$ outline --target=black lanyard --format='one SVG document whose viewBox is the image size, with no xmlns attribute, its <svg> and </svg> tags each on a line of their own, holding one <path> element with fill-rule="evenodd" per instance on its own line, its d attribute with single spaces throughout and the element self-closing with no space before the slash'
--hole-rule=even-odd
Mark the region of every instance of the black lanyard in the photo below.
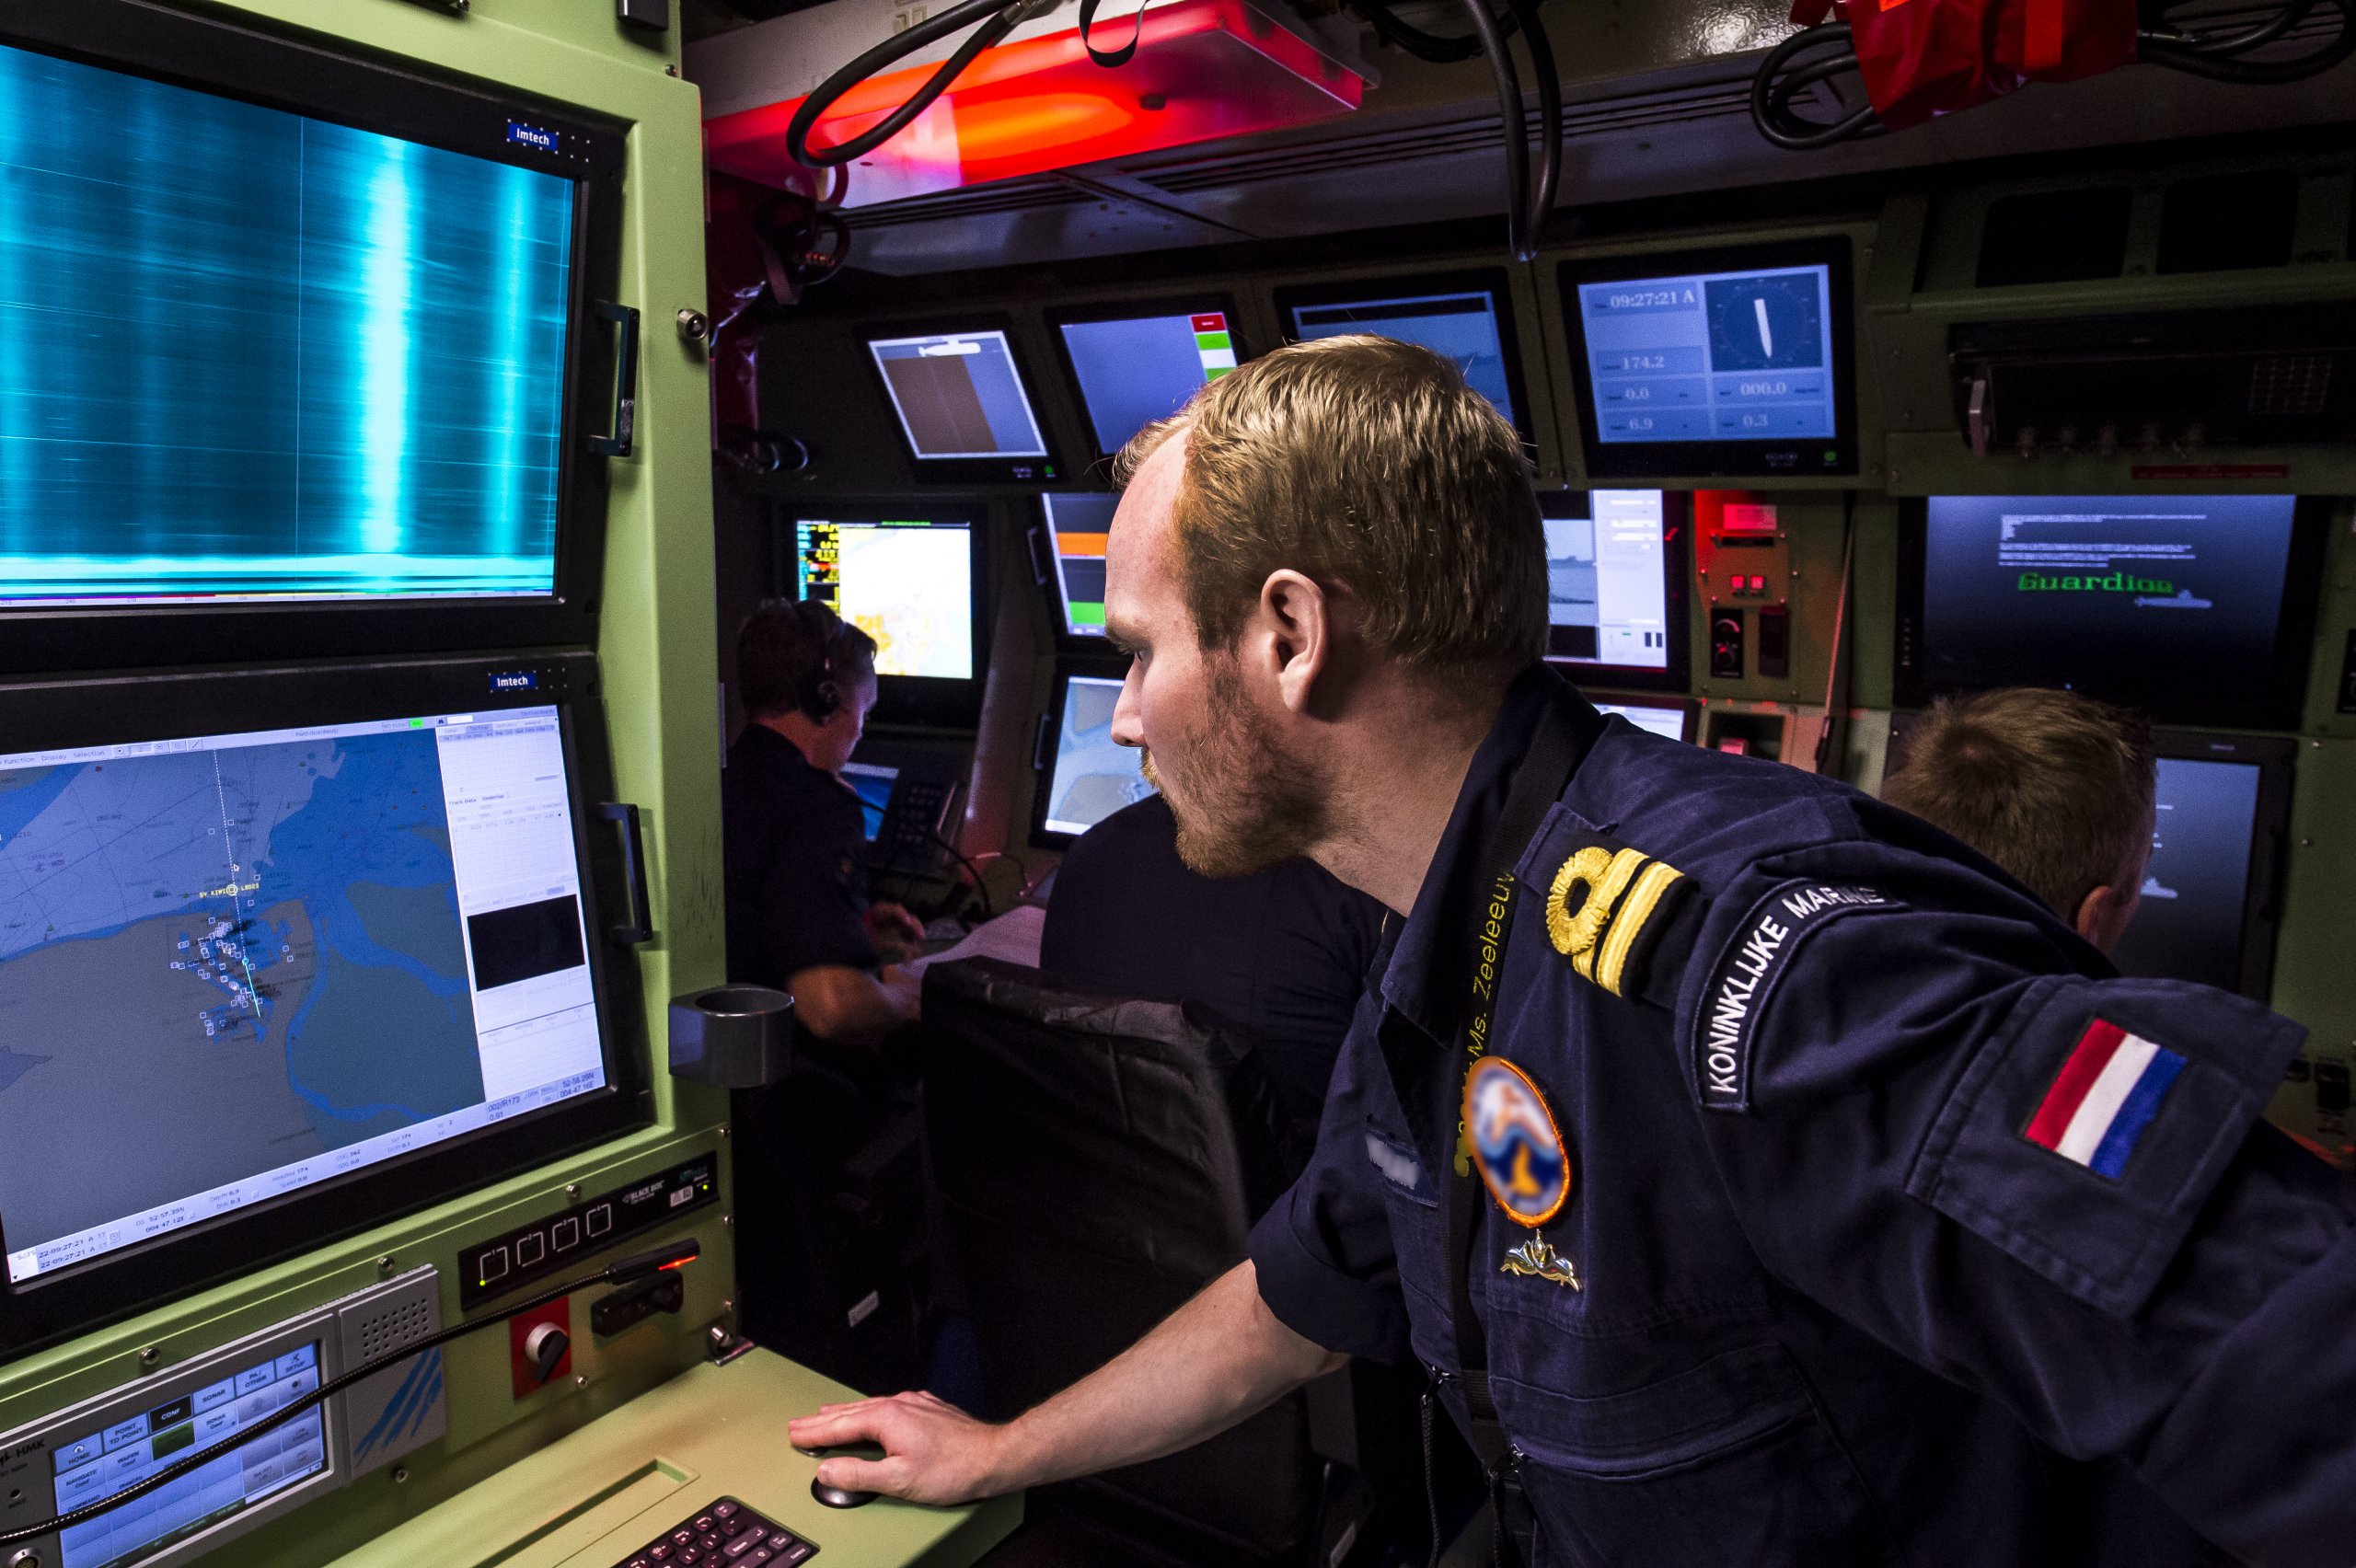
<svg viewBox="0 0 2356 1568">
<path fill-rule="evenodd" d="M 1465 997 L 1454 1086 L 1455 1126 L 1442 1264 L 1448 1283 L 1461 1386 L 1474 1451 L 1494 1476 L 1509 1447 L 1488 1386 L 1485 1331 L 1472 1309 L 1470 1288 L 1472 1252 L 1481 1230 L 1484 1183 L 1472 1169 L 1470 1128 L 1462 1122 L 1463 1082 L 1494 1044 L 1492 1027 L 1515 915 L 1522 899 L 1515 869 L 1579 763 L 1589 740 L 1562 709 L 1565 694 L 1549 693 L 1530 744 L 1517 767 L 1503 808 L 1484 840 L 1480 862 L 1490 873 L 1470 918 Z"/>
</svg>

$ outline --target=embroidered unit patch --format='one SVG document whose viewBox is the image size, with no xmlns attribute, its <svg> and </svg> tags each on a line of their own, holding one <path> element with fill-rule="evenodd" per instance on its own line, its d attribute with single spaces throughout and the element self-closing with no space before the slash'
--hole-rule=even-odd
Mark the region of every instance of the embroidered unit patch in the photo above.
<svg viewBox="0 0 2356 1568">
<path fill-rule="evenodd" d="M 2106 1178 L 2116 1181 L 2186 1065 L 2184 1057 L 2098 1017 L 2089 1022 L 2022 1135 L 2031 1141 Z"/>
<path fill-rule="evenodd" d="M 1533 1228 L 1554 1217 L 1567 1199 L 1573 1180 L 1570 1163 L 1550 1108 L 1533 1082 L 1519 1068 L 1497 1057 L 1484 1057 L 1467 1075 L 1463 1106 L 1464 1122 L 1484 1182 L 1508 1218 Z"/>
<path fill-rule="evenodd" d="M 1556 951 L 1570 960 L 1576 973 L 1615 995 L 1627 995 L 1641 966 L 1632 963 L 1648 935 L 1668 923 L 1666 916 L 1684 878 L 1675 868 L 1633 848 L 1590 844 L 1569 856 L 1558 870 L 1546 898 L 1547 933 Z"/>
</svg>

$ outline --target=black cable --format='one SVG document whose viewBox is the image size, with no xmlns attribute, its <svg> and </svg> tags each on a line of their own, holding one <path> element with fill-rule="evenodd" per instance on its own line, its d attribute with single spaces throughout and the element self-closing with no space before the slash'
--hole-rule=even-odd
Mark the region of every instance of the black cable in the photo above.
<svg viewBox="0 0 2356 1568">
<path fill-rule="evenodd" d="M 1507 0 L 1510 19 L 1519 22 L 1531 58 L 1540 98 L 1542 144 L 1540 171 L 1529 224 L 1530 241 L 1534 247 L 1553 208 L 1560 179 L 1562 145 L 1564 139 L 1564 111 L 1560 78 L 1548 37 L 1537 10 L 1539 0 Z"/>
<path fill-rule="evenodd" d="M 1767 141 L 1788 150 L 1812 150 L 1882 131 L 1870 102 L 1833 121 L 1812 120 L 1797 113 L 1790 101 L 1801 88 L 1837 75 L 1856 71 L 1858 63 L 1852 29 L 1847 23 L 1832 23 L 1805 29 L 1784 40 L 1767 53 L 1752 78 L 1751 110 L 1754 123 Z M 1784 76 L 1785 68 L 1795 60 L 1813 52 L 1823 52 L 1821 57 Z"/>
<path fill-rule="evenodd" d="M 1528 145 L 1519 75 L 1505 44 L 1503 32 L 1488 7 L 1487 0 L 1462 0 L 1478 34 L 1495 82 L 1505 135 L 1507 194 L 1507 214 L 1508 248 L 1517 260 L 1529 261 L 1535 254 L 1535 241 L 1530 231 L 1526 210 L 1529 200 Z"/>
<path fill-rule="evenodd" d="M 2209 79 L 2235 85 L 2279 86 L 2308 79 L 2356 55 L 2356 10 L 2349 0 L 2287 0 L 2281 10 L 2270 20 L 2239 33 L 2210 37 L 2168 28 L 2164 17 L 2174 5 L 2161 5 L 2147 11 L 2151 20 L 2138 31 L 2138 59 Z M 2327 38 L 2299 54 L 2284 59 L 2256 63 L 2240 57 L 2281 40 L 2321 6 L 2337 15 L 2337 26 Z"/>
<path fill-rule="evenodd" d="M 967 873 L 983 905 L 983 916 L 985 920 L 995 917 L 994 905 L 978 868 L 953 844 L 940 834 L 929 832 L 927 836 L 933 843 L 952 856 Z"/>
<path fill-rule="evenodd" d="M 1379 38 L 1422 60 L 1436 63 L 1458 63 L 1475 58 L 1483 52 L 1478 33 L 1445 38 L 1417 28 L 1400 17 L 1391 5 L 1380 0 L 1368 0 L 1353 8 L 1375 29 Z M 1509 36 L 1519 25 L 1519 17 L 1510 14 L 1499 22 L 1500 30 Z"/>
<path fill-rule="evenodd" d="M 805 167 L 819 167 L 849 164 L 895 135 L 931 105 L 978 54 L 1011 32 L 1026 0 L 965 0 L 915 24 L 860 55 L 825 80 L 803 102 L 786 129 L 788 155 Z M 820 117 L 861 81 L 935 41 L 977 21 L 983 24 L 912 96 L 883 121 L 855 138 L 826 148 L 812 148 L 808 140 Z"/>
<path fill-rule="evenodd" d="M 481 1328 L 492 1326 L 593 1286 L 628 1284 L 699 1257 L 699 1244 L 689 1239 L 664 1248 L 622 1259 L 598 1272 L 550 1288 L 490 1317 L 466 1321 L 369 1361 L 326 1382 L 249 1427 L 187 1457 L 118 1493 L 41 1523 L 0 1531 L 0 1547 L 18 1545 L 74 1528 L 153 1493 L 322 1405 L 329 1398 L 391 1367 Z"/>
</svg>

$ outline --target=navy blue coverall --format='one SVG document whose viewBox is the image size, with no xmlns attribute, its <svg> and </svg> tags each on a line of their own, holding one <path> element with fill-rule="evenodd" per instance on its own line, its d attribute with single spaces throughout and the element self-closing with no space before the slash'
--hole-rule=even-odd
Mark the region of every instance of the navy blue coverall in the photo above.
<svg viewBox="0 0 2356 1568">
<path fill-rule="evenodd" d="M 1660 739 L 1600 715 L 1542 667 L 1519 676 L 1472 766 L 1430 871 L 1352 1024 L 1308 1171 L 1253 1232 L 1259 1292 L 1281 1321 L 1329 1350 L 1424 1363 L 1464 1421 L 1445 1240 L 1466 1078 L 1470 980 L 1500 867 L 1480 864 L 1541 721 L 1576 736 L 1575 767 L 1520 853 L 1487 1048 L 1523 1084 L 1466 1119 L 1517 1150 L 1554 1132 L 1563 1169 L 1486 1154 L 1463 1291 L 1484 1334 L 1488 1384 L 1547 1565 L 2063 1563 L 2214 1562 L 2212 1542 L 2256 1563 L 2349 1565 L 2356 1551 L 2356 1185 L 2259 1120 L 2304 1032 L 2246 999 L 2189 984 L 2123 979 L 2021 888 L 1936 830 L 1829 779 Z"/>
</svg>

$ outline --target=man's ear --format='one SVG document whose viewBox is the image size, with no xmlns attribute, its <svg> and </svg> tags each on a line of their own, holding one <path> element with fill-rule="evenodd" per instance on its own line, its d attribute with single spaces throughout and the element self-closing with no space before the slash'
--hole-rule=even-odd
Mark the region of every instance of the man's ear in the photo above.
<svg viewBox="0 0 2356 1568">
<path fill-rule="evenodd" d="M 1334 652 L 1333 614 L 1334 606 L 1322 586 L 1297 571 L 1283 569 L 1272 573 L 1263 585 L 1255 628 L 1263 643 L 1263 655 L 1276 678 L 1281 701 L 1295 713 L 1308 712 L 1320 677 L 1331 664 Z"/>
</svg>

